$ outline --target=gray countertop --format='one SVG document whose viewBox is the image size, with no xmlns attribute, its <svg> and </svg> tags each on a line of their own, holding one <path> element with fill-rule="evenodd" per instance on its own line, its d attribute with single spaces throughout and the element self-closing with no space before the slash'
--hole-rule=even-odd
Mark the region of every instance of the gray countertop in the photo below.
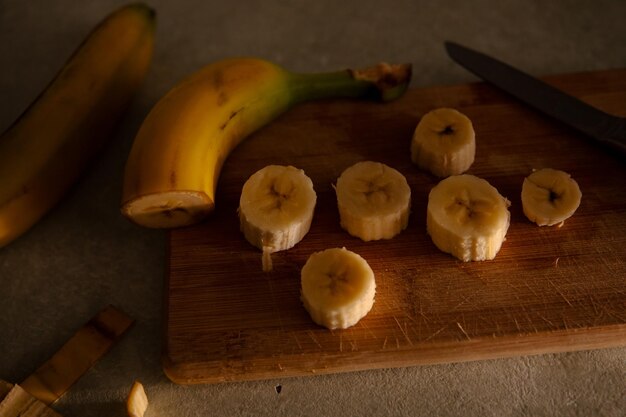
<svg viewBox="0 0 626 417">
<path fill-rule="evenodd" d="M 162 305 L 165 258 L 165 232 L 137 228 L 118 214 L 124 163 L 138 127 L 153 104 L 179 79 L 209 62 L 229 56 L 253 55 L 270 59 L 294 71 L 319 71 L 365 66 L 381 61 L 413 63 L 413 87 L 463 83 L 477 80 L 445 55 L 443 40 L 454 40 L 492 54 L 535 75 L 626 67 L 626 2 L 617 0 L 443 1 L 267 1 L 155 0 L 149 3 L 158 11 L 155 56 L 145 83 L 116 133 L 94 164 L 66 198 L 28 233 L 0 251 L 0 378 L 18 383 L 45 361 L 89 318 L 109 303 L 117 306 L 137 320 L 134 328 L 53 407 L 65 416 L 124 416 L 123 401 L 134 379 L 143 381 L 151 403 L 146 416 L 326 415 L 553 416 L 623 416 L 626 409 L 626 348 L 621 348 L 309 377 L 211 385 L 177 386 L 163 374 L 160 361 Z M 0 4 L 0 129 L 4 130 L 43 89 L 87 33 L 104 16 L 122 3 L 111 0 L 74 1 L 64 0 L 33 1 L 3 0 Z"/>
</svg>

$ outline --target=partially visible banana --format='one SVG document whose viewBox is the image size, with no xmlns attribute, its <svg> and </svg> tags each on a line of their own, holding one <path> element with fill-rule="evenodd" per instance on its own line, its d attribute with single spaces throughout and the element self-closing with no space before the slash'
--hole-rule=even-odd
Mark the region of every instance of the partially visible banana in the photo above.
<svg viewBox="0 0 626 417">
<path fill-rule="evenodd" d="M 562 225 L 565 220 L 572 216 L 580 205 L 582 194 L 576 181 L 566 172 L 549 168 L 544 168 L 533 172 L 524 180 L 521 195 L 522 206 L 524 213 L 529 220 L 540 226 L 551 226 L 557 224 Z"/>
<path fill-rule="evenodd" d="M 431 172 L 434 176 L 443 177 L 461 174 L 468 170 L 474 161 L 475 157 L 475 134 L 471 120 L 459 111 L 449 108 L 438 108 L 424 115 L 415 129 L 411 144 L 411 159 L 418 167 Z"/>
<path fill-rule="evenodd" d="M 199 222 L 213 210 L 215 202 L 215 191 L 222 166 L 229 154 L 243 139 L 298 103 L 315 99 L 335 97 L 372 97 L 387 101 L 401 96 L 408 86 L 411 74 L 411 65 L 393 65 L 383 64 L 363 70 L 349 70 L 320 74 L 294 74 L 266 60 L 251 58 L 232 58 L 213 63 L 186 78 L 165 95 L 150 112 L 137 134 L 126 165 L 121 211 L 129 219 L 142 226 L 160 228 L 178 227 Z"/>
<path fill-rule="evenodd" d="M 311 179 L 300 169 L 290 166 L 269 165 L 254 173 L 245 183 L 241 192 L 239 209 L 240 227 L 245 237 L 250 243 L 263 251 L 262 263 L 264 271 L 272 270 L 271 253 L 288 249 L 300 242 L 310 229 L 316 203 L 316 196 Z"/>
<path fill-rule="evenodd" d="M 510 202 L 485 180 L 472 175 L 466 175 L 451 176 L 439 182 L 429 193 L 427 209 L 427 230 L 433 242 L 441 251 L 449 253 L 463 261 L 480 261 L 493 259 L 499 251 L 507 233 L 510 222 L 510 213 L 508 209 Z"/>
<path fill-rule="evenodd" d="M 344 248 L 333 248 L 311 254 L 301 271 L 301 298 L 304 306 L 315 323 L 330 329 L 344 329 L 352 326 L 368 314 L 373 306 L 376 286 L 374 273 L 366 260 L 359 255 Z"/>
<path fill-rule="evenodd" d="M 0 247 L 8 244 L 29 229 L 57 203 L 84 170 L 100 148 L 109 139 L 113 128 L 125 110 L 148 70 L 153 48 L 155 12 L 143 4 L 132 4 L 113 12 L 94 29 L 69 59 L 48 87 L 0 137 Z"/>
<path fill-rule="evenodd" d="M 398 171 L 382 163 L 369 161 L 363 161 L 355 164 L 345 170 L 337 180 L 336 191 L 341 226 L 349 233 L 366 241 L 392 238 L 398 234 L 407 227 L 410 213 L 411 191 L 405 177 Z"/>
</svg>

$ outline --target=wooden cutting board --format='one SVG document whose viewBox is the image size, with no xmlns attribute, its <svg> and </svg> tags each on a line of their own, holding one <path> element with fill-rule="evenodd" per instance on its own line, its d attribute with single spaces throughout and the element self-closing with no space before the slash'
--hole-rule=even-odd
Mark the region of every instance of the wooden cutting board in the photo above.
<svg viewBox="0 0 626 417">
<path fill-rule="evenodd" d="M 218 187 L 216 212 L 203 225 L 170 231 L 165 293 L 164 342 L 164 371 L 173 381 L 183 384 L 262 379 L 545 353 L 626 345 L 626 164 L 583 136 L 521 104 L 487 84 L 476 84 L 413 89 L 400 99 L 388 104 L 339 100 L 310 103 L 294 109 L 244 142 L 226 161 Z M 511 201 L 511 224 L 504 245 L 494 261 L 463 263 L 436 249 L 425 230 L 427 195 L 438 180 L 410 164 L 409 145 L 415 125 L 426 111 L 445 106 L 457 108 L 473 120 L 477 139 L 477 156 L 469 173 L 485 178 Z M 237 209 L 241 186 L 250 175 L 267 164 L 289 164 L 303 169 L 312 179 L 319 199 L 310 233 L 293 249 L 273 255 L 274 272 L 262 273 L 260 252 L 246 242 L 239 231 Z M 412 190 L 412 212 L 408 229 L 392 240 L 364 243 L 341 230 L 332 185 L 344 169 L 360 160 L 381 161 L 404 173 Z M 364 256 L 376 273 L 377 293 L 373 311 L 351 329 L 331 331 L 314 324 L 299 301 L 299 273 L 308 256 L 315 251 L 343 246 Z M 567 171 L 577 180 L 584 195 L 577 213 L 561 227 L 538 227 L 525 219 L 520 199 L 522 181 L 533 168 L 551 167 Z M 626 69 L 545 77 L 548 82 L 610 113 L 626 116 Z"/>
</svg>

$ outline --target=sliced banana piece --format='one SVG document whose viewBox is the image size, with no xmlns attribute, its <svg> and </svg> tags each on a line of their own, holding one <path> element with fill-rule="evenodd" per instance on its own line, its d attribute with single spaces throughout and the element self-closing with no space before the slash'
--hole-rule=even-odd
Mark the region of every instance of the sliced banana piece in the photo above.
<svg viewBox="0 0 626 417">
<path fill-rule="evenodd" d="M 423 116 L 415 129 L 410 148 L 412 162 L 422 169 L 429 171 L 435 176 L 442 177 L 461 174 L 468 170 L 474 161 L 475 157 L 475 134 L 471 120 L 459 111 L 449 108 L 440 108 L 431 111 Z"/>
<path fill-rule="evenodd" d="M 149 402 L 143 386 L 139 381 L 135 381 L 133 384 L 126 400 L 126 405 L 127 413 L 129 417 L 143 417 L 148 406 Z"/>
<path fill-rule="evenodd" d="M 576 181 L 566 172 L 549 168 L 533 171 L 523 182 L 521 197 L 522 205 L 524 213 L 528 219 L 540 226 L 551 226 L 557 224 L 561 224 L 575 213 L 581 202 L 582 194 Z"/>
<path fill-rule="evenodd" d="M 485 180 L 472 175 L 466 175 L 451 176 L 441 181 L 430 191 L 427 208 L 427 230 L 433 242 L 441 251 L 449 253 L 463 261 L 480 261 L 493 259 L 499 251 L 504 240 L 510 223 L 510 213 L 508 209 L 510 202 Z"/>
<path fill-rule="evenodd" d="M 301 297 L 304 307 L 309 313 L 314 322 L 330 329 L 344 329 L 352 326 L 368 314 L 373 306 L 376 286 L 374 273 L 366 260 L 359 255 L 344 248 L 333 248 L 314 253 L 310 256 L 301 271 Z"/>
<path fill-rule="evenodd" d="M 363 161 L 355 164 L 345 170 L 337 180 L 336 191 L 341 227 L 352 235 L 367 241 L 392 238 L 398 234 L 407 227 L 410 211 L 411 191 L 405 177 L 398 171 L 382 163 L 369 161 Z"/>
<path fill-rule="evenodd" d="M 316 203 L 316 196 L 311 179 L 300 169 L 290 166 L 269 165 L 254 173 L 245 183 L 242 189 L 239 208 L 240 228 L 246 238 L 250 243 L 263 251 L 263 271 L 272 270 L 271 253 L 291 248 L 299 242 L 309 231 Z"/>
</svg>

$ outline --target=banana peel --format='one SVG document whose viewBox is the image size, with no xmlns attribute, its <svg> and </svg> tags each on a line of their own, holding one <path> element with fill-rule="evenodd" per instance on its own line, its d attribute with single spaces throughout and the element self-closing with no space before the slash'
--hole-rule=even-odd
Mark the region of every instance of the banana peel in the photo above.
<svg viewBox="0 0 626 417">
<path fill-rule="evenodd" d="M 85 170 L 91 161 L 110 138 L 113 130 L 146 75 L 151 60 L 154 41 L 155 11 L 143 4 L 137 3 L 124 6 L 113 12 L 97 25 L 69 59 L 49 85 L 12 125 L 0 137 L 0 247 L 7 245 L 27 231 L 51 209 L 56 205 Z"/>
<path fill-rule="evenodd" d="M 126 164 L 121 209 L 123 215 L 140 226 L 155 228 L 169 228 L 185 226 L 200 222 L 213 211 L 215 204 L 215 191 L 222 166 L 231 151 L 244 139 L 299 103 L 322 98 L 371 98 L 387 101 L 401 97 L 407 88 L 411 77 L 411 64 L 390 65 L 384 63 L 361 70 L 346 70 L 328 73 L 299 74 L 290 72 L 274 63 L 258 58 L 231 58 L 212 63 L 185 78 L 157 102 L 144 121 L 135 139 Z"/>
</svg>

